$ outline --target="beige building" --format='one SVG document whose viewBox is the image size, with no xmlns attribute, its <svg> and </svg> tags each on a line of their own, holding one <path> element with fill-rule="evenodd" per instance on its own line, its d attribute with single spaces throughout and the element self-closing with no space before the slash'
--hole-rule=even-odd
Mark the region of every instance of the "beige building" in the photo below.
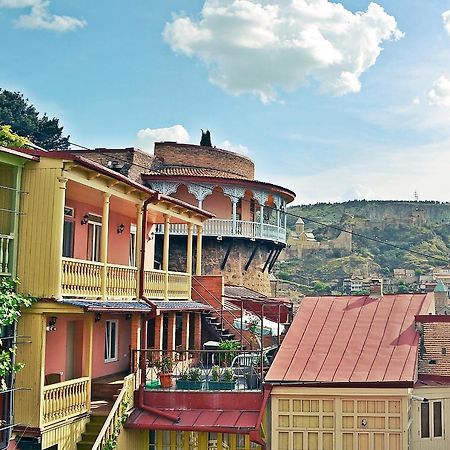
<svg viewBox="0 0 450 450">
<path fill-rule="evenodd" d="M 352 249 L 352 237 L 351 233 L 343 231 L 334 239 L 322 241 L 317 241 L 313 233 L 305 230 L 304 222 L 300 217 L 295 224 L 295 232 L 292 232 L 288 238 L 287 243 L 288 246 L 287 251 L 287 255 L 294 258 L 302 258 L 305 252 L 334 249 L 340 249 L 350 253 Z"/>
</svg>

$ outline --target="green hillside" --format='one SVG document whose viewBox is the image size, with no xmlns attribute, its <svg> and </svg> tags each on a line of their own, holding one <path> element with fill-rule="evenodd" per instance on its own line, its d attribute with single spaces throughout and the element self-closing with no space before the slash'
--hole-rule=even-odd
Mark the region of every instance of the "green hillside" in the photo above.
<svg viewBox="0 0 450 450">
<path fill-rule="evenodd" d="M 446 265 L 444 261 L 450 261 L 450 204 L 434 202 L 355 201 L 342 203 L 299 206 L 290 208 L 289 212 L 304 219 L 306 231 L 312 231 L 318 241 L 336 238 L 340 231 L 332 228 L 308 221 L 309 218 L 327 225 L 354 230 L 353 249 L 350 254 L 338 249 L 309 252 L 299 259 L 292 256 L 278 263 L 275 272 L 279 278 L 289 280 L 299 284 L 311 286 L 313 291 L 330 290 L 339 285 L 343 278 L 353 275 L 370 276 L 377 274 L 390 277 L 394 268 L 404 268 L 413 269 L 420 273 L 426 273 L 433 267 Z M 442 261 L 408 252 L 357 236 L 357 234 L 371 237 L 438 258 Z M 288 220 L 289 230 L 294 231 L 297 217 L 290 216 Z"/>
</svg>

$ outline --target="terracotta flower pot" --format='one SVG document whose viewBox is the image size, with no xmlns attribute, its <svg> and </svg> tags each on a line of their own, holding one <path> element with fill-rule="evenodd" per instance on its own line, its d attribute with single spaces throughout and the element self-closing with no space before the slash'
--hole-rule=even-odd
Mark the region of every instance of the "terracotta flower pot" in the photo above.
<svg viewBox="0 0 450 450">
<path fill-rule="evenodd" d="M 172 387 L 172 374 L 170 373 L 160 373 L 159 375 L 160 383 L 162 388 L 168 388 Z"/>
</svg>

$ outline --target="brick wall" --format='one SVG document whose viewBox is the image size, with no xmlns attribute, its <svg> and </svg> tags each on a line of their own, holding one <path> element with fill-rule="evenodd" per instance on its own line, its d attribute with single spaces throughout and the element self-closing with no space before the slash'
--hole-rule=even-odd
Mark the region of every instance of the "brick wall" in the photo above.
<svg viewBox="0 0 450 450">
<path fill-rule="evenodd" d="M 423 374 L 445 376 L 450 376 L 450 322 L 434 322 L 432 323 L 425 323 L 420 325 L 421 333 L 421 343 L 419 351 L 419 373 Z"/>
<path fill-rule="evenodd" d="M 208 168 L 224 171 L 249 179 L 254 179 L 254 163 L 247 157 L 225 150 L 217 148 L 167 142 L 155 143 L 155 157 L 159 159 L 166 165 L 181 165 Z"/>
<path fill-rule="evenodd" d="M 225 284 L 241 285 L 249 288 L 268 296 L 272 295 L 269 277 L 267 269 L 263 273 L 262 270 L 269 254 L 270 245 L 262 243 L 258 249 L 247 271 L 245 266 L 251 255 L 255 245 L 255 243 L 249 240 L 242 239 L 234 241 L 228 260 L 223 270 L 221 270 L 221 265 L 227 251 L 229 243 L 229 239 L 224 237 L 222 241 L 218 241 L 215 237 L 203 237 L 202 266 L 202 273 L 205 275 L 223 275 Z M 185 272 L 186 268 L 186 237 L 173 235 L 170 238 L 169 270 Z M 157 234 L 155 244 L 155 257 L 157 261 L 162 261 L 162 236 Z M 194 256 L 194 268 L 195 266 L 195 254 Z"/>
<path fill-rule="evenodd" d="M 128 177 L 132 180 L 137 182 L 141 182 L 141 173 L 147 172 L 145 168 L 150 168 L 154 160 L 154 156 L 135 148 L 129 147 L 131 148 L 115 149 L 98 148 L 93 151 L 85 150 L 71 150 L 71 153 L 74 153 L 107 167 L 109 161 L 117 161 L 120 166 L 124 164 L 126 165 L 120 173 Z"/>
<path fill-rule="evenodd" d="M 206 302 L 216 309 L 220 309 L 222 300 L 223 290 L 223 277 L 219 275 L 217 276 L 194 276 L 192 279 L 192 300 L 198 301 L 202 303 Z"/>
</svg>

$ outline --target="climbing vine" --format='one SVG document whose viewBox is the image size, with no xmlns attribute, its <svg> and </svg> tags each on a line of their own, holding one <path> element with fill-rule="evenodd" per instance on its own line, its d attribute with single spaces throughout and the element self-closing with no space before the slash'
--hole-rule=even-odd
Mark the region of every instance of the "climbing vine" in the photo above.
<svg viewBox="0 0 450 450">
<path fill-rule="evenodd" d="M 129 398 L 124 398 L 120 406 L 120 412 L 118 417 L 114 424 L 112 433 L 108 439 L 104 443 L 101 447 L 101 450 L 115 450 L 117 447 L 117 443 L 118 437 L 124 425 L 128 418 L 128 414 L 127 411 L 130 404 Z"/>
<path fill-rule="evenodd" d="M 19 318 L 21 314 L 21 308 L 25 308 L 31 306 L 35 300 L 33 297 L 16 293 L 15 290 L 18 281 L 7 277 L 0 277 L 0 336 L 5 335 L 5 328 L 14 324 Z M 0 347 L 8 347 L 0 350 L 0 390 L 3 391 L 7 389 L 6 379 L 10 374 L 15 373 L 22 369 L 24 365 L 23 363 L 14 363 L 14 356 L 16 349 L 16 345 L 5 345 L 5 341 L 12 339 L 7 335 L 7 339 L 0 339 Z"/>
</svg>

